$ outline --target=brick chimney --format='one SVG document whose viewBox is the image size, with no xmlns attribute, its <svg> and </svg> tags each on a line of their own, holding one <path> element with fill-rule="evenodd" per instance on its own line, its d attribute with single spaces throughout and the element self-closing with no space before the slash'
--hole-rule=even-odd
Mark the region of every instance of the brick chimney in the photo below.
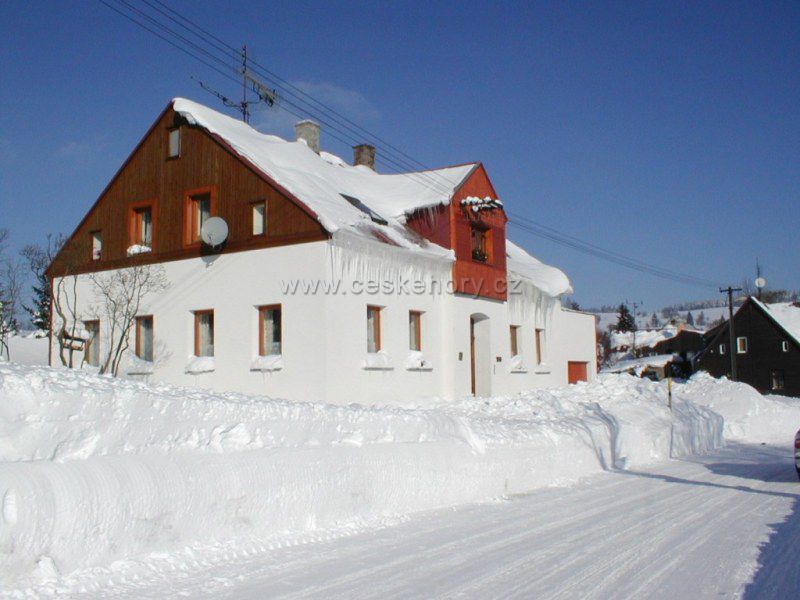
<svg viewBox="0 0 800 600">
<path fill-rule="evenodd" d="M 320 150 L 319 143 L 319 136 L 320 126 L 316 123 L 310 120 L 304 120 L 296 123 L 295 126 L 296 139 L 305 141 L 305 142 L 309 148 L 318 154 Z"/>
<path fill-rule="evenodd" d="M 375 147 L 368 144 L 360 144 L 353 147 L 354 153 L 354 166 L 363 165 L 368 167 L 373 170 L 375 170 Z"/>
</svg>

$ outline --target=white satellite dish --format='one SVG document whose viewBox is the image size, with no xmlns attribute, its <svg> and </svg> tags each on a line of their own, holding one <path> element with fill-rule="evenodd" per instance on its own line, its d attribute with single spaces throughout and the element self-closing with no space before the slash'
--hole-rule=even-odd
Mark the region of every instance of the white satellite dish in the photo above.
<svg viewBox="0 0 800 600">
<path fill-rule="evenodd" d="M 209 217 L 203 224 L 201 228 L 200 235 L 202 241 L 209 246 L 215 248 L 223 244 L 226 240 L 228 236 L 228 226 L 224 219 L 217 217 Z"/>
<path fill-rule="evenodd" d="M 763 277 L 759 277 L 755 280 L 755 284 L 757 288 L 762 289 L 766 286 L 766 281 Z"/>
</svg>

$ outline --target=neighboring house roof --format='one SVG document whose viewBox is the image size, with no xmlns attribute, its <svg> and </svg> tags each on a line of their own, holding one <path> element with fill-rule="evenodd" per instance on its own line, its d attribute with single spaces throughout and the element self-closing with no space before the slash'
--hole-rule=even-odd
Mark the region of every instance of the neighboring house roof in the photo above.
<svg viewBox="0 0 800 600">
<path fill-rule="evenodd" d="M 751 301 L 757 306 L 766 314 L 798 344 L 800 344 L 800 307 L 792 303 L 776 303 L 768 304 L 760 301 L 752 296 Z"/>
<path fill-rule="evenodd" d="M 674 337 L 678 332 L 677 328 L 668 326 L 658 330 L 640 330 L 636 332 L 636 348 L 653 347 L 659 343 Z M 634 337 L 633 332 L 612 332 L 610 340 L 611 348 L 632 347 Z"/>
<path fill-rule="evenodd" d="M 223 142 L 235 153 L 290 194 L 310 212 L 330 234 L 340 236 L 345 233 L 435 256 L 452 259 L 453 253 L 425 239 L 405 225 L 406 218 L 416 211 L 449 204 L 457 190 L 479 165 L 474 163 L 404 174 L 380 174 L 365 166 L 352 166 L 336 156 L 326 152 L 315 153 L 302 141 L 288 141 L 276 136 L 261 133 L 245 123 L 187 99 L 177 98 L 172 101 L 173 109 L 191 124 L 202 128 Z M 547 295 L 554 297 L 573 292 L 569 280 L 560 269 L 543 264 L 518 246 L 507 240 L 508 269 L 527 280 Z"/>
<path fill-rule="evenodd" d="M 656 368 L 660 368 L 664 367 L 674 359 L 674 354 L 666 354 L 664 355 L 657 355 L 644 357 L 621 361 L 612 366 L 602 369 L 601 373 L 620 373 L 628 371 L 632 371 L 639 375 L 648 367 Z"/>
</svg>

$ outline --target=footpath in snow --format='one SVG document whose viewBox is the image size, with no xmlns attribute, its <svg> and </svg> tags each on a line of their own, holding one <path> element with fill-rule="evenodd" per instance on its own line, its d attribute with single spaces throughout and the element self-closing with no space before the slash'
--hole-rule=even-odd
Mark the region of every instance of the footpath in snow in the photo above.
<svg viewBox="0 0 800 600">
<path fill-rule="evenodd" d="M 665 385 L 626 376 L 604 376 L 594 383 L 504 397 L 471 399 L 424 408 L 400 408 L 301 404 L 235 394 L 220 395 L 168 386 L 152 386 L 67 370 L 0 364 L 0 578 L 4 589 L 66 591 L 96 572 L 98 581 L 124 580 L 166 565 L 201 563 L 204 556 L 239 557 L 271 545 L 318 538 L 398 522 L 417 512 L 491 501 L 545 487 L 570 484 L 604 470 L 636 470 L 671 458 L 709 452 L 723 445 L 722 429 L 745 434 L 779 420 L 785 427 L 800 411 L 789 402 L 760 396 L 750 388 L 702 377 L 674 388 L 672 413 L 667 407 Z M 734 418 L 722 424 L 726 412 Z"/>
</svg>

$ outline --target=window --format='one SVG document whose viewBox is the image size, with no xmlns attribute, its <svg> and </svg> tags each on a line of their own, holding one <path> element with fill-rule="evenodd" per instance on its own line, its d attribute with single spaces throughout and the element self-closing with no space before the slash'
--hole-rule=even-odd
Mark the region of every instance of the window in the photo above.
<svg viewBox="0 0 800 600">
<path fill-rule="evenodd" d="M 481 262 L 488 262 L 489 257 L 488 253 L 487 234 L 487 230 L 474 226 L 473 225 L 471 232 L 471 251 L 473 260 Z"/>
<path fill-rule="evenodd" d="M 203 225 L 209 218 L 215 214 L 216 196 L 216 190 L 214 186 L 192 191 L 186 193 L 185 198 L 184 231 L 184 245 L 194 245 L 201 242 L 200 233 Z"/>
<path fill-rule="evenodd" d="M 726 345 L 724 344 L 720 344 L 719 347 L 719 353 L 724 355 L 726 352 Z"/>
<path fill-rule="evenodd" d="M 102 253 L 102 235 L 101 231 L 95 231 L 91 232 L 92 254 L 92 260 L 96 261 L 101 259 Z"/>
<path fill-rule="evenodd" d="M 773 370 L 771 373 L 771 391 L 782 391 L 785 387 L 784 374 L 784 370 Z"/>
<path fill-rule="evenodd" d="M 510 340 L 511 356 L 513 357 L 519 355 L 518 344 L 518 336 L 519 326 L 512 325 L 510 328 Z"/>
<path fill-rule="evenodd" d="M 142 360 L 152 362 L 153 360 L 153 316 L 140 316 L 136 318 L 136 328 L 135 351 L 136 356 Z"/>
<path fill-rule="evenodd" d="M 748 341 L 747 337 L 737 337 L 737 354 L 746 354 L 748 350 Z"/>
<path fill-rule="evenodd" d="M 545 340 L 544 335 L 544 329 L 535 329 L 535 338 L 536 360 L 537 365 L 542 365 L 544 362 L 544 352 L 545 348 L 544 345 Z"/>
<path fill-rule="evenodd" d="M 195 326 L 194 330 L 195 338 L 195 355 L 213 357 L 214 355 L 214 310 L 202 310 L 194 312 L 195 322 Z"/>
<path fill-rule="evenodd" d="M 152 204 L 137 205 L 132 208 L 130 229 L 131 237 L 131 244 L 145 247 L 152 248 L 153 238 L 153 211 Z"/>
<path fill-rule="evenodd" d="M 266 220 L 267 212 L 266 201 L 259 201 L 252 204 L 252 235 L 255 236 L 266 235 Z"/>
<path fill-rule="evenodd" d="M 375 353 L 381 350 L 381 335 L 380 314 L 381 308 L 376 306 L 367 306 L 367 353 Z"/>
<path fill-rule="evenodd" d="M 787 341 L 783 341 L 782 340 L 781 345 L 782 352 L 788 352 L 789 350 L 789 342 Z"/>
<path fill-rule="evenodd" d="M 280 304 L 259 307 L 259 353 L 262 356 L 275 355 L 282 355 L 282 313 Z"/>
<path fill-rule="evenodd" d="M 421 351 L 421 324 L 422 312 L 418 311 L 409 311 L 409 348 L 413 351 Z"/>
<path fill-rule="evenodd" d="M 168 158 L 176 158 L 180 156 L 181 134 L 180 128 L 170 129 L 168 135 Z"/>
<path fill-rule="evenodd" d="M 99 337 L 100 331 L 100 324 L 98 320 L 94 320 L 92 321 L 85 321 L 84 324 L 88 338 L 85 344 L 84 353 L 85 362 L 91 366 L 99 367 L 100 347 L 100 341 Z"/>
</svg>

